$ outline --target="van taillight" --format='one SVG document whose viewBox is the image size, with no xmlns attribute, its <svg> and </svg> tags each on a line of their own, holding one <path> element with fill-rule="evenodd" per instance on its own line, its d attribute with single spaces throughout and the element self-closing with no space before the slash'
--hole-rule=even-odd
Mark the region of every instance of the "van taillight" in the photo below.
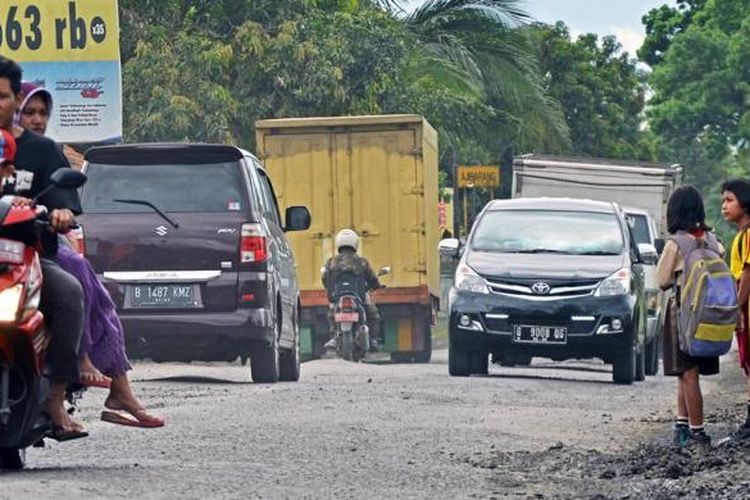
<svg viewBox="0 0 750 500">
<path fill-rule="evenodd" d="M 260 224 L 252 223 L 242 225 L 241 231 L 240 250 L 240 262 L 245 263 L 261 263 L 266 261 L 268 257 L 268 252 L 267 239 Z"/>
<path fill-rule="evenodd" d="M 66 236 L 76 252 L 82 256 L 85 256 L 86 252 L 86 248 L 83 228 L 80 226 L 71 230 Z"/>
</svg>

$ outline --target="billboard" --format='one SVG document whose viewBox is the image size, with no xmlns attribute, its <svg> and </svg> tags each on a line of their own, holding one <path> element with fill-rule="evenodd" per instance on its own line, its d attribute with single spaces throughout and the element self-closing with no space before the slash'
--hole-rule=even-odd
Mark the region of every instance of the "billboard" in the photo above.
<svg viewBox="0 0 750 500">
<path fill-rule="evenodd" d="M 122 107 L 118 9 L 116 0 L 4 0 L 0 5 L 0 54 L 15 60 L 23 67 L 23 80 L 37 83 L 51 92 L 54 104 L 46 135 L 58 142 L 69 143 L 120 142 L 122 137 Z"/>
</svg>

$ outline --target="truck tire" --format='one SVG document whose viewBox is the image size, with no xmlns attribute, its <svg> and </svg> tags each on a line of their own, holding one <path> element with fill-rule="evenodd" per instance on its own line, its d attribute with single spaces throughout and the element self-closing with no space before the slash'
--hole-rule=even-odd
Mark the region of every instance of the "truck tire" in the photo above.
<svg viewBox="0 0 750 500">
<path fill-rule="evenodd" d="M 486 352 L 471 352 L 470 355 L 470 368 L 471 374 L 486 375 L 488 374 L 489 360 L 489 354 Z"/>
<path fill-rule="evenodd" d="M 432 320 L 430 319 L 425 322 L 425 329 L 424 346 L 422 351 L 415 352 L 414 361 L 417 363 L 429 363 L 431 359 L 432 351 Z"/>
<path fill-rule="evenodd" d="M 326 352 L 325 343 L 332 338 L 332 332 L 330 331 L 330 327 L 327 321 L 317 321 L 313 323 L 311 337 L 312 335 L 312 348 L 311 359 L 321 359 Z"/>
<path fill-rule="evenodd" d="M 636 355 L 636 367 L 634 381 L 644 381 L 646 377 L 646 349 L 645 344 L 642 349 Z"/>
<path fill-rule="evenodd" d="M 454 344 L 449 342 L 448 362 L 449 368 L 449 374 L 452 376 L 456 376 L 465 377 L 471 375 L 471 353 L 463 350 Z"/>
<path fill-rule="evenodd" d="M 427 320 L 425 323 L 425 330 L 424 345 L 421 351 L 392 352 L 390 356 L 392 361 L 395 363 L 430 363 L 432 352 L 432 329 L 431 320 Z"/>
<path fill-rule="evenodd" d="M 613 381 L 615 384 L 628 385 L 632 384 L 636 375 L 636 345 L 631 345 L 625 351 L 616 355 L 613 360 Z"/>
<path fill-rule="evenodd" d="M 426 350 L 415 353 L 414 361 L 417 363 L 429 363 L 431 359 L 432 349 L 427 349 L 429 350 Z"/>
<path fill-rule="evenodd" d="M 25 450 L 17 448 L 0 448 L 0 469 L 17 471 L 22 470 L 25 466 Z"/>
<path fill-rule="evenodd" d="M 252 378 L 255 383 L 275 383 L 279 380 L 280 374 L 280 356 L 278 340 L 278 325 L 277 325 L 273 340 L 270 346 L 260 346 L 255 348 L 251 354 L 251 372 Z"/>
<path fill-rule="evenodd" d="M 661 344 L 660 341 L 660 333 L 657 333 L 650 343 L 647 346 L 646 351 L 645 374 L 649 376 L 652 376 L 657 374 L 659 370 L 659 357 Z"/>
</svg>

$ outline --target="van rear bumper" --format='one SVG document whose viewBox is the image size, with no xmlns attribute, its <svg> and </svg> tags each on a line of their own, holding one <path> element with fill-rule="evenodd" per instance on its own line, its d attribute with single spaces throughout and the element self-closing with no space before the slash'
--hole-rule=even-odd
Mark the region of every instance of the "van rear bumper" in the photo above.
<svg viewBox="0 0 750 500">
<path fill-rule="evenodd" d="M 239 356 L 247 356 L 254 347 L 268 345 L 272 342 L 274 334 L 273 320 L 268 310 L 261 308 L 242 308 L 234 311 L 215 313 L 142 314 L 122 313 L 120 318 L 124 327 L 127 351 L 130 357 L 137 358 L 149 357 L 159 361 L 233 361 Z"/>
</svg>

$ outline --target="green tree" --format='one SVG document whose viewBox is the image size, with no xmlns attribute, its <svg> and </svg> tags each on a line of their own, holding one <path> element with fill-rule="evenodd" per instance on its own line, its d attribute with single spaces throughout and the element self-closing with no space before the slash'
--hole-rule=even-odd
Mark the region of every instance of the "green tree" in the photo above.
<svg viewBox="0 0 750 500">
<path fill-rule="evenodd" d="M 252 123 L 259 118 L 295 116 L 403 112 L 422 113 L 439 129 L 444 150 L 455 149 L 468 138 L 476 139 L 489 153 L 504 151 L 508 144 L 560 149 L 567 142 L 567 130 L 558 105 L 543 93 L 533 52 L 524 33 L 517 29 L 526 19 L 510 0 L 433 0 L 407 17 L 396 10 L 395 2 L 333 0 L 259 1 L 122 0 L 123 46 L 126 136 L 128 140 L 218 140 L 252 146 Z"/>
<path fill-rule="evenodd" d="M 707 1 L 704 6 L 691 13 L 692 20 L 686 28 L 673 36 L 662 58 L 654 67 L 650 82 L 654 92 L 649 117 L 651 127 L 659 137 L 663 156 L 678 160 L 686 165 L 688 180 L 702 187 L 708 187 L 727 174 L 731 166 L 747 172 L 748 138 L 750 134 L 750 60 L 746 57 L 750 48 L 750 0 Z"/>
<path fill-rule="evenodd" d="M 568 144 L 568 131 L 558 103 L 547 96 L 542 85 L 536 57 L 526 33 L 521 29 L 530 19 L 515 0 L 428 0 L 403 19 L 413 39 L 413 52 L 405 75 L 421 92 L 438 85 L 465 101 L 471 102 L 479 113 L 473 123 L 466 123 L 461 129 L 483 142 L 492 150 L 511 142 L 519 143 L 526 147 L 560 149 Z"/>
<path fill-rule="evenodd" d="M 572 153 L 577 155 L 632 159 L 653 160 L 656 153 L 653 141 L 643 129 L 645 94 L 646 89 L 643 76 L 637 68 L 636 61 L 628 56 L 614 37 L 608 36 L 599 39 L 596 35 L 586 34 L 573 41 L 565 23 L 559 22 L 553 26 L 536 23 L 530 30 L 538 47 L 540 64 L 544 75 L 544 84 L 549 95 L 560 102 L 570 132 Z"/>
<path fill-rule="evenodd" d="M 700 11 L 706 4 L 708 0 L 678 0 L 674 7 L 665 4 L 648 12 L 642 19 L 646 33 L 646 37 L 641 47 L 637 52 L 639 58 L 648 65 L 655 66 L 661 62 L 673 39 L 677 35 L 684 32 L 692 22 L 695 13 Z"/>
</svg>

